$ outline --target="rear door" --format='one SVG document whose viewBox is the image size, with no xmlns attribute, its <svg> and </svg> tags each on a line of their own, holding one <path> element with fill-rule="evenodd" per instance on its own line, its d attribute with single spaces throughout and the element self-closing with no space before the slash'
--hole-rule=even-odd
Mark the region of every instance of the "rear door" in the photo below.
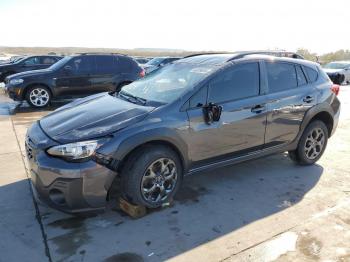
<svg viewBox="0 0 350 262">
<path fill-rule="evenodd" d="M 22 61 L 16 71 L 19 72 L 35 70 L 42 69 L 42 64 L 41 57 L 37 56 L 33 57 L 30 57 Z"/>
<path fill-rule="evenodd" d="M 266 113 L 264 101 L 264 97 L 260 95 L 260 67 L 258 62 L 251 62 L 234 65 L 217 75 L 190 100 L 188 112 L 191 135 L 189 141 L 190 158 L 200 166 L 203 159 L 206 163 L 215 162 L 221 159 L 230 158 L 244 155 L 263 148 L 264 142 L 266 119 Z M 203 102 L 199 101 L 208 93 L 206 104 L 212 103 L 222 107 L 222 113 L 219 121 L 208 124 L 205 122 L 203 114 Z"/>
<path fill-rule="evenodd" d="M 116 88 L 116 84 L 114 80 L 114 77 L 117 73 L 117 57 L 112 55 L 96 55 L 95 57 L 94 55 L 95 61 L 95 67 L 91 76 L 92 86 L 92 92 L 95 93 L 110 91 L 114 91 Z"/>
<path fill-rule="evenodd" d="M 40 56 L 40 60 L 41 66 L 42 68 L 46 68 L 50 67 L 50 66 L 58 61 L 58 58 L 51 56 L 42 56 L 41 58 Z"/>
<path fill-rule="evenodd" d="M 89 55 L 80 56 L 74 57 L 61 68 L 57 74 L 57 77 L 55 78 L 56 84 L 55 88 L 58 95 L 63 96 L 75 96 L 79 97 L 88 95 L 92 93 L 91 75 L 95 66 L 93 57 Z"/>
<path fill-rule="evenodd" d="M 292 142 L 297 136 L 302 121 L 305 114 L 308 109 L 315 105 L 316 99 L 314 89 L 312 82 L 317 80 L 317 71 L 311 68 L 307 68 L 294 63 L 276 62 L 266 62 L 264 65 L 266 66 L 268 87 L 268 98 L 267 107 L 268 113 L 265 146 L 268 147 L 277 146 Z M 306 71 L 310 70 L 310 78 Z"/>
</svg>

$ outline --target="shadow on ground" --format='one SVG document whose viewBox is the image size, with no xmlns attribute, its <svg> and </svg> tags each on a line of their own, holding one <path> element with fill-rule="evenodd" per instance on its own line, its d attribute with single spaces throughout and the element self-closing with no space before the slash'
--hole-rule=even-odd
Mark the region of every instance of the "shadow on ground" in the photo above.
<svg viewBox="0 0 350 262">
<path fill-rule="evenodd" d="M 214 172 L 200 174 L 186 178 L 173 207 L 153 212 L 138 220 L 133 220 L 123 214 L 109 208 L 105 213 L 91 217 L 73 217 L 48 208 L 41 206 L 41 213 L 48 240 L 53 261 L 77 260 L 92 261 L 156 261 L 163 260 L 173 257 L 239 229 L 253 222 L 272 215 L 296 204 L 316 185 L 323 171 L 321 166 L 300 167 L 296 166 L 284 155 L 278 155 L 225 168 L 219 169 Z"/>
</svg>

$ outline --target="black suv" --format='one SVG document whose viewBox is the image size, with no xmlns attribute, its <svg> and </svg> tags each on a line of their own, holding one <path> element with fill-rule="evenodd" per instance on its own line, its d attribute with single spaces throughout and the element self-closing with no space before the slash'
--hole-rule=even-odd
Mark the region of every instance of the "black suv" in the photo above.
<svg viewBox="0 0 350 262">
<path fill-rule="evenodd" d="M 19 57 L 15 59 L 9 61 L 5 63 L 1 63 L 0 66 L 0 82 L 4 82 L 5 78 L 8 76 L 18 73 L 33 70 L 44 69 L 50 67 L 50 66 L 58 61 L 64 57 L 58 56 L 47 55 L 43 55 L 41 56 L 33 56 Z"/>
<path fill-rule="evenodd" d="M 26 135 L 26 150 L 30 165 L 31 179 L 41 198 L 57 208 L 72 212 L 104 207 L 114 179 L 120 180 L 122 196 L 133 203 L 153 208 L 172 198 L 183 181 L 183 176 L 204 170 L 225 166 L 271 154 L 287 151 L 292 160 L 301 165 L 311 165 L 321 157 L 326 147 L 328 138 L 335 132 L 340 112 L 340 103 L 336 95 L 339 90 L 316 63 L 302 60 L 255 55 L 242 56 L 238 54 L 198 55 L 176 61 L 133 83 L 123 87 L 119 93 L 94 95 L 63 106 L 31 126 Z"/>
<path fill-rule="evenodd" d="M 18 101 L 26 100 L 32 107 L 44 107 L 48 105 L 52 98 L 70 98 L 87 96 L 96 93 L 110 91 L 112 92 L 118 90 L 124 85 L 128 84 L 140 77 L 144 76 L 144 70 L 130 57 L 124 55 L 114 54 L 81 54 L 79 55 L 67 56 L 47 69 L 24 72 L 7 77 L 5 83 L 5 89 L 11 98 Z"/>
</svg>

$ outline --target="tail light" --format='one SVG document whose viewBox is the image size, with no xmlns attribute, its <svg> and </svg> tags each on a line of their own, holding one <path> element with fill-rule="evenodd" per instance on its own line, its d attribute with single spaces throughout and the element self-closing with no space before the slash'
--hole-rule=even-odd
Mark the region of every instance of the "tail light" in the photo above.
<svg viewBox="0 0 350 262">
<path fill-rule="evenodd" d="M 340 86 L 336 84 L 333 84 L 331 88 L 331 91 L 336 95 L 338 95 L 340 90 Z"/>
<path fill-rule="evenodd" d="M 140 77 L 144 77 L 145 75 L 145 70 L 143 68 L 142 70 L 139 74 Z"/>
</svg>

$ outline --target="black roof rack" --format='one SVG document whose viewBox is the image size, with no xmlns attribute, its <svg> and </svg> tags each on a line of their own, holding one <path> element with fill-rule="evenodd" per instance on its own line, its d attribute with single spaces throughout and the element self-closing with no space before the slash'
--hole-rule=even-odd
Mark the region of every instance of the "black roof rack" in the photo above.
<svg viewBox="0 0 350 262">
<path fill-rule="evenodd" d="M 211 55 L 226 54 L 233 54 L 231 53 L 219 52 L 215 52 L 211 53 L 210 52 L 206 53 L 200 53 L 192 54 L 184 57 L 182 58 L 187 58 L 203 55 Z"/>
<path fill-rule="evenodd" d="M 82 55 L 121 55 L 126 56 L 128 55 L 120 53 L 106 52 L 83 52 L 81 53 L 77 53 L 75 54 Z"/>
</svg>

